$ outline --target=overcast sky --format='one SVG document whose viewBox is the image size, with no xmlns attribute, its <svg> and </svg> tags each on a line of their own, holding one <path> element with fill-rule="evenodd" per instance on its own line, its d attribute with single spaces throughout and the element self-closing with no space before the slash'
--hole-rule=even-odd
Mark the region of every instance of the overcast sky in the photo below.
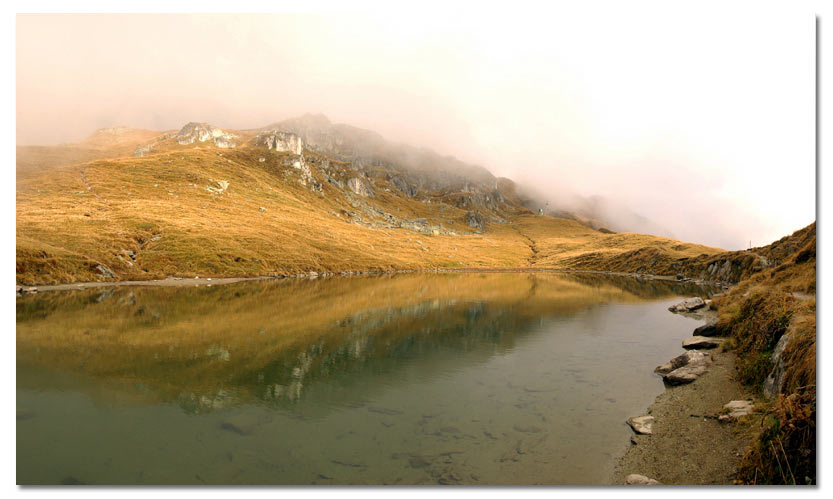
<svg viewBox="0 0 833 499">
<path fill-rule="evenodd" d="M 767 244 L 815 220 L 814 117 L 814 18 L 804 11 L 756 9 L 747 4 L 707 9 L 629 2 L 618 11 L 613 4 L 494 11 L 458 9 L 405 12 L 220 16 L 112 15 L 21 15 L 17 17 L 17 144 L 52 144 L 79 140 L 101 127 L 119 125 L 163 130 L 177 128 L 189 121 L 206 121 L 224 128 L 252 128 L 307 112 L 323 113 L 332 120 L 378 131 L 388 139 L 427 147 L 486 167 L 494 173 L 560 196 L 567 192 L 607 197 L 668 228 L 680 239 L 731 249 Z"/>
</svg>

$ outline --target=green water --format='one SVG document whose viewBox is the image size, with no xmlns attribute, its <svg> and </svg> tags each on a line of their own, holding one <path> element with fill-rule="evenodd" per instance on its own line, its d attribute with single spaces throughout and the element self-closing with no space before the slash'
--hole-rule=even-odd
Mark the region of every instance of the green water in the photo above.
<svg viewBox="0 0 833 499">
<path fill-rule="evenodd" d="M 417 274 L 396 276 L 245 283 L 199 288 L 128 288 L 46 293 L 17 300 L 17 484 L 604 484 L 630 441 L 626 418 L 641 414 L 665 387 L 651 369 L 681 352 L 680 342 L 699 324 L 665 310 L 672 302 L 708 291 L 673 283 L 584 275 L 541 274 Z"/>
</svg>

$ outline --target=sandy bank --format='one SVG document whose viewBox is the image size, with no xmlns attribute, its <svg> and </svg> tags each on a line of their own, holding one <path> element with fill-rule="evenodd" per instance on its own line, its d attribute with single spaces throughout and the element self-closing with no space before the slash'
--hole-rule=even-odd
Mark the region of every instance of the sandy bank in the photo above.
<svg viewBox="0 0 833 499">
<path fill-rule="evenodd" d="M 651 435 L 634 435 L 630 447 L 618 463 L 611 480 L 611 484 L 623 484 L 628 474 L 645 475 L 667 485 L 699 485 L 704 484 L 729 485 L 733 483 L 739 461 L 751 441 L 755 415 L 751 422 L 719 422 L 717 418 L 724 404 L 732 400 L 748 399 L 753 397 L 735 378 L 735 353 L 716 350 L 712 354 L 714 360 L 706 373 L 691 384 L 667 388 L 655 401 L 646 413 L 655 418 Z M 649 370 L 655 366 L 645 366 Z"/>
</svg>

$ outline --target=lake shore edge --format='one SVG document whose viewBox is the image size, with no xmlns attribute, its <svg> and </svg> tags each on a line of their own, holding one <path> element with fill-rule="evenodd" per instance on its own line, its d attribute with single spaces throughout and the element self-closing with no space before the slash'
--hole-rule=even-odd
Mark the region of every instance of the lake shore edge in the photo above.
<svg viewBox="0 0 833 499">
<path fill-rule="evenodd" d="M 652 417 L 651 433 L 644 435 L 634 432 L 629 447 L 618 460 L 610 479 L 609 485 L 627 485 L 629 476 L 641 475 L 662 485 L 732 485 L 736 483 L 738 464 L 754 438 L 748 420 L 742 428 L 737 421 L 721 421 L 719 417 L 725 404 L 733 400 L 755 400 L 754 394 L 735 377 L 737 356 L 734 351 L 717 348 L 708 351 L 711 358 L 708 370 L 693 382 L 676 386 L 666 384 L 666 388 L 647 409 L 645 414 Z M 716 312 L 711 310 L 697 318 L 703 325 L 716 320 Z"/>
<path fill-rule="evenodd" d="M 546 273 L 606 275 L 647 280 L 656 280 L 728 287 L 728 283 L 721 281 L 707 281 L 688 279 L 678 279 L 674 276 L 667 276 L 639 273 L 633 273 L 606 271 L 540 268 L 444 268 L 440 269 L 393 270 L 383 271 L 354 271 L 323 273 L 312 272 L 295 274 L 266 275 L 247 277 L 193 277 L 171 276 L 161 279 L 144 280 L 100 281 L 36 285 L 28 285 L 16 284 L 17 296 L 48 291 L 63 291 L 110 287 L 135 286 L 178 287 L 230 284 L 241 282 L 293 279 L 310 279 L 358 276 L 374 276 L 421 273 Z"/>
</svg>

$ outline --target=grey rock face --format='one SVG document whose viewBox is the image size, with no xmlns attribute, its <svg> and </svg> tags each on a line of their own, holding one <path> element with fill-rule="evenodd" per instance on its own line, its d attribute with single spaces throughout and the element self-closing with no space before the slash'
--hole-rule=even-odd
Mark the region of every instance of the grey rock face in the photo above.
<svg viewBox="0 0 833 499">
<path fill-rule="evenodd" d="M 682 346 L 686 349 L 711 349 L 716 348 L 727 338 L 718 337 L 714 337 L 694 336 L 683 341 Z"/>
<path fill-rule="evenodd" d="M 770 358 L 773 365 L 773 369 L 769 374 L 764 382 L 763 389 L 764 395 L 768 398 L 773 398 L 780 392 L 783 386 L 785 372 L 783 356 L 784 351 L 790 339 L 790 334 L 783 334 L 779 340 Z"/>
<path fill-rule="evenodd" d="M 389 180 L 394 187 L 404 194 L 409 197 L 415 197 L 418 192 L 418 188 L 407 181 L 403 176 L 398 175 L 390 176 Z"/>
<path fill-rule="evenodd" d="M 274 130 L 262 133 L 255 138 L 255 145 L 264 145 L 269 149 L 278 152 L 289 152 L 296 155 L 302 155 L 304 144 L 302 138 L 293 133 Z"/>
<path fill-rule="evenodd" d="M 111 270 L 107 267 L 104 265 L 100 264 L 95 267 L 95 268 L 98 273 L 104 277 L 109 278 L 114 278 L 115 276 Z"/>
<path fill-rule="evenodd" d="M 234 147 L 232 139 L 236 137 L 232 134 L 226 132 L 221 129 L 207 123 L 200 123 L 192 122 L 185 125 L 176 136 L 177 143 L 181 145 L 189 145 L 198 142 L 205 142 L 211 140 L 219 147 L 227 148 Z"/>
<path fill-rule="evenodd" d="M 365 197 L 372 197 L 372 192 L 364 181 L 357 177 L 352 177 L 347 182 L 347 187 L 354 193 L 360 196 Z"/>
<path fill-rule="evenodd" d="M 466 212 L 466 224 L 471 227 L 481 230 L 485 230 L 485 225 L 486 223 L 484 218 L 480 215 L 476 213 L 472 212 Z"/>
</svg>

